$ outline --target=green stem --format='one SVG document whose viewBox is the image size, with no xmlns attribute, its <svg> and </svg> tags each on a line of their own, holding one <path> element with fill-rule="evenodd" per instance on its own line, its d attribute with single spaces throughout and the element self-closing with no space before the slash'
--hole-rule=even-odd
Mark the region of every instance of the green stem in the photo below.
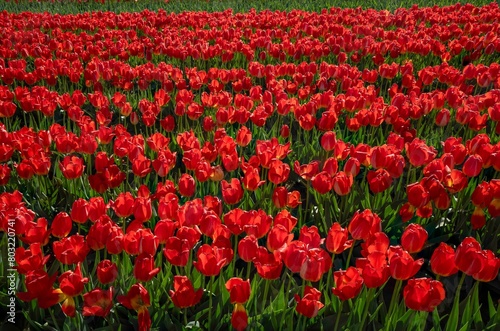
<svg viewBox="0 0 500 331">
<path fill-rule="evenodd" d="M 213 306 L 212 303 L 214 278 L 216 276 L 211 276 L 210 279 L 209 290 L 210 288 L 209 299 L 209 315 L 208 324 L 208 328 L 210 331 L 212 324 L 212 311 L 213 313 L 212 306 Z"/>
<path fill-rule="evenodd" d="M 340 318 L 340 317 L 342 313 L 343 305 L 344 301 L 341 301 L 338 312 L 337 311 L 337 316 L 335 324 L 334 331 L 337 331 L 338 329 Z"/>
<path fill-rule="evenodd" d="M 351 247 L 349 251 L 348 256 L 346 263 L 346 270 L 349 266 L 349 265 L 352 255 L 354 247 L 356 243 L 356 240 L 353 240 Z"/>
<path fill-rule="evenodd" d="M 267 279 L 264 279 L 265 284 L 264 289 L 264 291 L 261 303 L 262 303 L 262 310 L 263 312 L 266 308 L 267 299 L 269 290 L 270 283 L 271 281 Z"/>
<path fill-rule="evenodd" d="M 400 280 L 397 280 L 395 286 L 391 300 L 387 316 L 388 316 L 388 321 L 390 322 L 392 320 L 392 316 L 391 316 L 393 312 L 395 304 L 399 301 L 399 293 L 401 289 L 402 283 L 404 281 Z M 390 323 L 389 323 L 388 323 L 387 327 L 390 328 Z"/>
<path fill-rule="evenodd" d="M 368 290 L 368 292 L 367 299 L 365 308 L 364 309 L 362 320 L 360 325 L 362 330 L 365 329 L 365 322 L 368 315 L 369 309 L 370 304 L 373 298 L 374 293 L 375 289 L 373 288 L 372 288 Z"/>
</svg>

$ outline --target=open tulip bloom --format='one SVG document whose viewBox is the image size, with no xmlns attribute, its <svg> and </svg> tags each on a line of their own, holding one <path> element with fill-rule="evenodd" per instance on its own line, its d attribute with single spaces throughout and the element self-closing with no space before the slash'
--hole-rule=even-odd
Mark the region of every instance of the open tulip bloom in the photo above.
<svg viewBox="0 0 500 331">
<path fill-rule="evenodd" d="M 1 310 L 7 313 L 1 324 L 19 329 L 84 330 L 328 330 L 500 330 L 499 284 L 500 150 L 500 8 L 497 2 L 476 1 L 477 5 L 439 1 L 432 7 L 422 0 L 397 6 L 382 1 L 365 10 L 358 2 L 304 1 L 163 1 L 68 1 L 4 1 L 0 3 L 0 204 L 0 275 L 6 279 Z"/>
</svg>

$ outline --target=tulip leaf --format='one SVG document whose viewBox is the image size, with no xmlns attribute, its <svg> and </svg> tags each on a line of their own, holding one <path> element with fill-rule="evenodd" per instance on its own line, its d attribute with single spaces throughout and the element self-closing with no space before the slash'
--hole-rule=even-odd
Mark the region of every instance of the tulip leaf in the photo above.
<svg viewBox="0 0 500 331">
<path fill-rule="evenodd" d="M 441 320 L 439 316 L 439 311 L 438 313 L 437 309 L 434 309 L 432 313 L 433 323 L 433 330 L 436 331 L 441 331 Z"/>
<path fill-rule="evenodd" d="M 459 301 L 454 299 L 454 303 L 450 314 L 449 314 L 445 329 L 448 330 L 456 330 L 458 326 L 459 310 Z M 460 293 L 456 293 L 457 296 Z"/>
</svg>

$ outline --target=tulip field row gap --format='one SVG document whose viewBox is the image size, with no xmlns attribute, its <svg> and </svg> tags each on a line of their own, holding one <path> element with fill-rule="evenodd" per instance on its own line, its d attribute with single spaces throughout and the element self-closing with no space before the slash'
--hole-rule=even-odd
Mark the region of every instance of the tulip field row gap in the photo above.
<svg viewBox="0 0 500 331">
<path fill-rule="evenodd" d="M 271 1 L 267 11 L 259 0 L 237 5 L 229 1 L 151 1 L 149 7 L 140 1 L 94 1 L 1 3 L 0 21 L 0 276 L 8 280 L 0 290 L 1 323 L 19 330 L 495 330 L 500 327 L 499 235 L 500 224 L 500 9 L 497 4 L 420 7 L 373 9 L 328 7 L 325 0 L 308 5 L 298 0 L 287 5 Z M 8 267 L 14 253 L 14 268 Z"/>
</svg>

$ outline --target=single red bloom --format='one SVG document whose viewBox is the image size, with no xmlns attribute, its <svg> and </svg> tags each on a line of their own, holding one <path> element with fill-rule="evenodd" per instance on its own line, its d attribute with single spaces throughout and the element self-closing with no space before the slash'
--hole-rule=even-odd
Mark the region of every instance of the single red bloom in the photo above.
<svg viewBox="0 0 500 331">
<path fill-rule="evenodd" d="M 199 289 L 195 291 L 193 286 L 190 280 L 185 276 L 180 276 L 176 275 L 174 278 L 174 291 L 170 290 L 169 293 L 173 303 L 179 308 L 185 308 L 190 307 L 195 305 L 199 302 L 201 298 L 203 293 L 203 289 Z"/>
<path fill-rule="evenodd" d="M 79 178 L 82 174 L 85 167 L 85 166 L 82 159 L 76 156 L 66 156 L 63 160 L 63 161 L 59 163 L 59 167 L 65 178 L 70 179 L 74 179 Z"/>
<path fill-rule="evenodd" d="M 230 302 L 233 304 L 243 304 L 247 302 L 250 296 L 251 287 L 250 284 L 250 279 L 245 281 L 241 278 L 233 277 L 226 282 L 225 286 L 230 294 Z"/>
<path fill-rule="evenodd" d="M 116 279 L 118 275 L 118 270 L 117 265 L 109 260 L 106 259 L 99 262 L 96 272 L 97 272 L 97 277 L 100 283 L 105 284 L 113 283 Z"/>
<path fill-rule="evenodd" d="M 296 311 L 300 314 L 308 318 L 316 317 L 320 309 L 324 308 L 324 304 L 320 301 L 321 296 L 321 292 L 314 288 L 306 285 L 304 291 L 304 295 L 301 299 L 300 296 L 296 294 L 294 297 L 297 302 Z"/>
<path fill-rule="evenodd" d="M 481 254 L 481 248 L 479 243 L 472 237 L 466 237 L 462 242 L 457 248 L 455 254 L 455 263 L 459 270 L 460 270 L 468 275 L 472 275 L 480 271 L 482 266 L 481 261 L 478 257 L 479 254 Z"/>
<path fill-rule="evenodd" d="M 44 256 L 40 243 L 32 243 L 27 250 L 23 247 L 17 247 L 15 254 L 15 259 L 17 264 L 16 269 L 20 274 L 25 274 L 29 272 L 29 271 L 33 271 L 38 269 L 42 269 L 50 257 L 50 255 Z"/>
<path fill-rule="evenodd" d="M 330 252 L 334 254 L 340 254 L 344 251 L 352 246 L 353 241 L 348 239 L 348 233 L 347 229 L 342 228 L 340 224 L 336 221 L 330 228 L 326 238 L 326 249 Z"/>
<path fill-rule="evenodd" d="M 401 239 L 401 243 L 402 247 L 410 253 L 416 253 L 420 252 L 423 248 L 428 238 L 428 234 L 426 230 L 420 225 L 413 223 L 408 225 L 402 235 Z"/>
<path fill-rule="evenodd" d="M 222 187 L 222 195 L 225 203 L 226 203 L 231 205 L 240 202 L 243 197 L 243 189 L 242 189 L 240 181 L 236 178 L 232 178 L 230 183 L 224 180 L 223 179 L 221 183 Z"/>
<path fill-rule="evenodd" d="M 401 246 L 390 246 L 388 252 L 389 268 L 391 275 L 394 279 L 401 280 L 406 280 L 414 276 L 420 269 L 423 264 L 424 260 L 420 259 L 415 261 L 408 252 L 404 250 Z"/>
<path fill-rule="evenodd" d="M 103 290 L 98 288 L 91 291 L 83 295 L 84 303 L 82 310 L 82 316 L 94 316 L 105 317 L 109 314 L 111 309 L 113 305 L 113 289 Z"/>
<path fill-rule="evenodd" d="M 404 289 L 403 294 L 405 303 L 407 307 L 414 310 L 431 312 L 445 299 L 445 291 L 441 282 L 427 278 L 420 278 L 416 279 L 410 279 Z"/>
<path fill-rule="evenodd" d="M 231 316 L 231 324 L 235 330 L 240 331 L 242 331 L 246 329 L 248 325 L 248 316 L 246 311 L 243 305 L 236 303 L 233 312 Z"/>
<path fill-rule="evenodd" d="M 154 256 L 147 253 L 142 253 L 135 259 L 133 272 L 134 276 L 138 281 L 147 282 L 154 278 L 154 276 L 160 272 L 160 268 L 154 268 Z"/>
<path fill-rule="evenodd" d="M 223 248 L 213 247 L 207 244 L 203 244 L 198 250 L 197 255 L 197 261 L 193 262 L 193 264 L 199 272 L 206 276 L 215 276 L 219 274 L 222 267 L 226 265 L 228 261 L 226 257 L 224 257 Z"/>
<path fill-rule="evenodd" d="M 283 263 L 280 257 L 280 253 L 277 251 L 272 252 L 274 253 L 269 253 L 265 247 L 259 247 L 257 252 L 257 256 L 255 257 L 254 262 L 258 273 L 263 279 L 271 280 L 279 278 L 282 270 Z"/>
<path fill-rule="evenodd" d="M 53 251 L 55 256 L 61 263 L 66 264 L 75 264 L 83 261 L 86 257 L 90 250 L 90 249 L 84 237 L 78 234 L 68 237 L 67 237 L 53 243 Z"/>
<path fill-rule="evenodd" d="M 357 296 L 360 292 L 362 288 L 364 282 L 362 277 L 358 270 L 354 267 L 350 267 L 346 270 L 341 270 L 334 272 L 335 288 L 332 288 L 332 293 L 338 297 L 343 301 L 351 299 Z"/>
<path fill-rule="evenodd" d="M 356 211 L 348 226 L 348 230 L 353 238 L 353 239 L 358 240 L 366 240 L 371 235 L 378 232 L 382 232 L 381 224 L 381 220 L 379 216 L 375 213 L 368 209 L 367 209 L 362 212 Z"/>
</svg>

